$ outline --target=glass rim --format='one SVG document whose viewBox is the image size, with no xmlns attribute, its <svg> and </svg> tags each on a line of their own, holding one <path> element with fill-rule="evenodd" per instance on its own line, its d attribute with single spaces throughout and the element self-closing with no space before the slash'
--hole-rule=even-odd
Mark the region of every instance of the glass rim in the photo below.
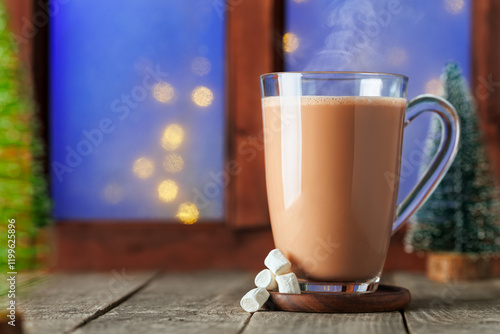
<svg viewBox="0 0 500 334">
<path fill-rule="evenodd" d="M 390 77 L 402 79 L 408 82 L 408 77 L 404 75 L 394 73 L 380 72 L 353 71 L 285 71 L 283 72 L 271 72 L 260 75 L 261 80 L 267 77 L 272 76 L 287 74 L 296 74 L 327 75 L 332 75 L 339 74 L 352 75 L 353 77 L 347 79 L 357 79 L 356 76 L 371 76 Z M 333 80 L 337 78 L 331 78 Z"/>
</svg>

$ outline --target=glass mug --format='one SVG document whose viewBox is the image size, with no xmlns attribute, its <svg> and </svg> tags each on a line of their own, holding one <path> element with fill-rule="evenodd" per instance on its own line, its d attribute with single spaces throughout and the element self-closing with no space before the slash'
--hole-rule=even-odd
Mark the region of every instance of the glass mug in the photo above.
<svg viewBox="0 0 500 334">
<path fill-rule="evenodd" d="M 284 72 L 265 74 L 260 77 L 264 128 L 266 182 L 273 238 L 276 245 L 292 263 L 292 269 L 298 276 L 302 292 L 367 293 L 377 290 L 391 235 L 423 204 L 439 183 L 451 164 L 457 152 L 460 132 L 459 119 L 453 107 L 442 98 L 431 95 L 420 95 L 406 104 L 408 78 L 402 75 L 378 73 L 342 72 Z M 403 129 L 418 116 L 427 111 L 436 113 L 442 122 L 442 140 L 433 161 L 419 182 L 403 201 L 397 205 L 403 134 Z"/>
</svg>

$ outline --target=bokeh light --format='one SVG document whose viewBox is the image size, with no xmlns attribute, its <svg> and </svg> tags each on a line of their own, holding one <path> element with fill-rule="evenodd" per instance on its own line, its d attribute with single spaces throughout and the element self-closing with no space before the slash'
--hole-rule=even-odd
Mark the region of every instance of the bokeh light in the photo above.
<svg viewBox="0 0 500 334">
<path fill-rule="evenodd" d="M 124 193 L 123 189 L 120 184 L 114 183 L 109 183 L 104 189 L 103 193 L 105 198 L 108 203 L 114 204 L 118 203 L 123 199 Z"/>
<path fill-rule="evenodd" d="M 166 149 L 167 150 L 172 151 L 176 149 L 182 144 L 184 137 L 184 131 L 182 127 L 180 125 L 176 124 L 171 124 L 165 129 L 162 137 L 161 142 L 162 147 Z"/>
<path fill-rule="evenodd" d="M 5 137 L 8 141 L 13 142 L 14 142 L 18 141 L 21 137 L 21 136 L 20 132 L 14 129 L 10 129 L 5 132 Z"/>
<path fill-rule="evenodd" d="M 456 14 L 460 13 L 463 9 L 465 4 L 464 0 L 445 0 L 444 3 L 445 10 L 451 14 Z"/>
<path fill-rule="evenodd" d="M 390 48 L 387 55 L 387 59 L 390 65 L 399 66 L 405 63 L 408 57 L 406 50 L 400 47 L 394 47 Z"/>
<path fill-rule="evenodd" d="M 132 170 L 135 175 L 140 178 L 147 178 L 151 176 L 154 170 L 154 162 L 144 157 L 141 157 L 134 162 Z"/>
<path fill-rule="evenodd" d="M 191 95 L 192 101 L 197 105 L 201 107 L 206 107 L 210 105 L 212 103 L 213 99 L 213 95 L 212 91 L 208 88 L 203 86 L 199 86 L 194 89 Z"/>
<path fill-rule="evenodd" d="M 178 190 L 178 186 L 175 181 L 171 180 L 165 180 L 160 183 L 158 187 L 158 196 L 160 200 L 167 203 L 173 201 L 177 196 Z"/>
<path fill-rule="evenodd" d="M 154 86 L 153 91 L 153 97 L 158 101 L 162 103 L 168 103 L 172 102 L 175 94 L 174 89 L 169 83 L 165 82 L 159 82 Z"/>
<path fill-rule="evenodd" d="M 180 155 L 173 153 L 174 154 L 170 154 L 165 157 L 163 163 L 164 169 L 168 172 L 172 173 L 176 173 L 181 171 L 184 165 L 184 163 L 183 159 Z"/>
<path fill-rule="evenodd" d="M 294 34 L 289 32 L 284 34 L 283 39 L 283 47 L 284 51 L 289 53 L 293 52 L 298 48 L 299 44 L 299 40 L 297 36 Z"/>
<path fill-rule="evenodd" d="M 0 127 L 5 129 L 9 129 L 13 126 L 11 121 L 9 119 L 5 118 L 1 119 L 0 120 Z"/>
<path fill-rule="evenodd" d="M 444 93 L 444 88 L 442 82 L 439 78 L 435 78 L 430 80 L 425 84 L 425 92 L 430 94 L 434 94 L 440 96 Z"/>
<path fill-rule="evenodd" d="M 211 68 L 211 64 L 210 62 L 207 58 L 203 57 L 195 57 L 191 63 L 191 69 L 193 73 L 199 76 L 203 76 L 207 75 L 210 72 Z"/>
<path fill-rule="evenodd" d="M 5 171 L 8 176 L 12 178 L 14 178 L 18 177 L 21 173 L 21 167 L 19 163 L 12 163 L 7 162 L 4 166 L 5 167 Z M 28 158 L 29 160 L 32 158 Z"/>
<path fill-rule="evenodd" d="M 197 222 L 199 218 L 199 213 L 198 209 L 195 204 L 194 204 L 190 202 L 185 202 L 187 203 L 183 203 L 179 206 L 178 211 L 176 217 L 180 219 L 183 224 L 191 225 Z"/>
</svg>

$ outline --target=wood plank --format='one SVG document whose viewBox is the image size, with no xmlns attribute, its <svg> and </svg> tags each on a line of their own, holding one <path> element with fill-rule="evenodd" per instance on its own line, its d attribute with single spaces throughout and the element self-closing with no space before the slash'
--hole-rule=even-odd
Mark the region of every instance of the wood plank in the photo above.
<svg viewBox="0 0 500 334">
<path fill-rule="evenodd" d="M 38 32 L 39 28 L 35 27 L 34 31 L 26 24 L 32 20 L 34 1 L 5 0 L 4 4 L 9 17 L 8 25 L 13 34 L 12 36 L 18 48 L 22 67 L 29 74 L 31 70 L 33 49 L 33 41 Z"/>
<path fill-rule="evenodd" d="M 498 20 L 500 13 L 500 2 L 496 0 L 483 0 L 479 1 L 472 1 L 471 5 L 472 9 L 472 45 L 471 49 L 472 55 L 472 90 L 478 109 L 482 128 L 485 135 L 485 139 L 497 181 L 500 177 L 500 64 L 498 60 L 500 56 L 500 45 L 498 41 L 500 37 L 500 20 Z"/>
<path fill-rule="evenodd" d="M 261 311 L 253 314 L 248 325 L 244 328 L 246 322 L 251 316 L 239 308 L 239 301 L 242 295 L 253 286 L 253 275 L 233 273 L 217 273 L 213 272 L 193 275 L 185 274 L 169 274 L 154 281 L 146 288 L 121 305 L 77 330 L 75 334 L 95 333 L 154 332 L 190 333 L 199 330 L 210 333 L 238 333 L 243 329 L 243 333 L 309 333 L 353 332 L 360 333 L 406 333 L 400 312 L 365 314 L 316 314 Z"/>
<path fill-rule="evenodd" d="M 220 269 L 261 270 L 266 254 L 275 247 L 270 228 L 249 229 L 240 231 L 227 228 L 224 224 L 203 222 L 192 225 L 185 225 L 174 223 L 143 221 L 81 221 L 57 221 L 54 227 L 55 239 L 55 267 L 65 271 L 106 270 L 124 267 L 130 270 L 151 270 L 160 269 L 186 271 Z M 392 237 L 384 269 L 385 273 L 396 270 L 425 271 L 425 257 L 404 252 L 403 246 L 404 228 Z M 493 259 L 493 274 L 500 278 L 500 256 Z"/>
<path fill-rule="evenodd" d="M 253 275 L 233 272 L 202 272 L 195 274 L 169 274 L 156 279 L 142 291 L 111 311 L 75 331 L 75 334 L 89 333 L 94 334 L 104 333 L 108 334 L 125 333 L 239 333 L 251 315 L 240 308 L 239 303 L 241 298 L 253 285 Z"/>
<path fill-rule="evenodd" d="M 395 273 L 393 277 L 396 284 L 409 289 L 412 295 L 412 302 L 405 312 L 406 319 L 410 333 L 479 333 L 483 334 L 492 333 L 498 333 L 500 328 L 500 279 L 471 282 L 438 283 L 432 282 L 421 274 Z"/>
<path fill-rule="evenodd" d="M 36 114 L 40 121 L 39 136 L 43 141 L 45 149 L 45 155 L 41 158 L 43 162 L 43 171 L 47 179 L 49 179 L 49 174 L 50 158 L 48 153 L 50 148 L 49 139 L 49 50 L 49 24 L 42 25 L 38 24 L 38 30 L 36 35 L 33 39 L 33 51 L 31 56 L 33 85 L 33 97 L 36 103 Z M 54 7 L 59 6 L 65 6 L 60 0 L 58 5 L 53 0 L 32 0 L 33 11 L 33 15 L 40 18 L 46 12 L 49 1 Z M 61 9 L 53 9 L 55 11 Z"/>
<path fill-rule="evenodd" d="M 67 333 L 79 325 L 91 319 L 95 316 L 107 310 L 123 298 L 140 288 L 153 278 L 154 273 L 131 273 L 124 270 L 116 270 L 109 273 L 63 274 L 55 274 L 50 276 L 43 282 L 30 289 L 26 289 L 19 298 L 20 311 L 24 317 L 24 327 L 26 333 L 41 334 Z"/>
<path fill-rule="evenodd" d="M 230 177 L 227 200 L 227 206 L 228 226 L 238 228 L 269 225 L 269 218 L 264 173 L 264 146 L 259 81 L 259 76 L 265 73 L 283 70 L 282 50 L 283 18 L 283 0 L 254 0 L 252 1 L 238 1 L 226 2 L 227 28 L 227 106 L 228 140 L 227 157 L 228 163 L 236 164 L 237 168 L 227 168 L 236 170 Z"/>
<path fill-rule="evenodd" d="M 155 269 L 178 270 L 230 269 L 257 270 L 262 269 L 264 260 L 269 251 L 274 248 L 271 232 L 269 228 L 241 231 L 233 231 L 221 223 L 197 223 L 193 225 L 140 221 L 71 221 L 69 222 L 57 222 L 55 226 L 56 268 L 64 270 L 78 271 L 85 270 L 108 270 L 125 267 L 129 270 L 148 270 Z"/>
<path fill-rule="evenodd" d="M 253 315 L 243 334 L 259 334 L 264 333 L 268 334 L 281 333 L 319 333 L 381 333 L 385 334 L 394 333 L 406 333 L 402 317 L 399 312 L 378 313 L 344 314 L 326 314 L 304 313 L 276 312 L 266 311 L 268 312 L 258 312 Z"/>
</svg>

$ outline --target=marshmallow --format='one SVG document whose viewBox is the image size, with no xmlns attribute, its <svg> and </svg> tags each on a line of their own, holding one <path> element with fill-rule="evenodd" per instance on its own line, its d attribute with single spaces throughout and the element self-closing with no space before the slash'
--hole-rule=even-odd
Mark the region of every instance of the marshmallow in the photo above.
<svg viewBox="0 0 500 334">
<path fill-rule="evenodd" d="M 275 275 L 268 269 L 263 269 L 255 278 L 255 285 L 260 288 L 264 288 L 268 290 L 273 290 L 277 288 L 277 283 L 275 279 Z"/>
<path fill-rule="evenodd" d="M 266 257 L 264 262 L 267 267 L 276 275 L 281 275 L 289 272 L 291 267 L 291 263 L 282 253 L 279 249 L 274 249 Z"/>
<path fill-rule="evenodd" d="M 300 294 L 301 292 L 299 284 L 296 275 L 292 272 L 290 273 L 276 276 L 276 280 L 279 288 L 279 292 L 281 293 L 294 294 Z"/>
<path fill-rule="evenodd" d="M 248 312 L 255 312 L 261 308 L 268 299 L 270 295 L 266 289 L 262 288 L 254 288 L 244 295 L 240 302 L 241 307 Z"/>
</svg>

